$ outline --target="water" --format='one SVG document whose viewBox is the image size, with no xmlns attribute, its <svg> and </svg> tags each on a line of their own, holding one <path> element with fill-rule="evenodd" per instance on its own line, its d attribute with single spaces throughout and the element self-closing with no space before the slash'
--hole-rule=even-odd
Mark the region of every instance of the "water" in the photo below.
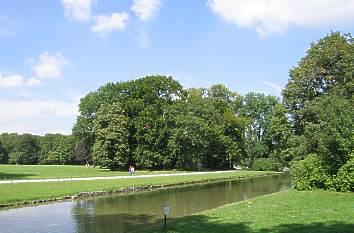
<svg viewBox="0 0 354 233">
<path fill-rule="evenodd" d="M 251 178 L 201 184 L 143 192 L 132 194 L 119 194 L 104 197 L 74 201 L 69 201 L 43 205 L 4 210 L 0 211 L 0 233 L 65 233 L 85 233 L 128 232 L 154 225 L 163 223 L 162 208 L 163 204 L 170 204 L 171 208 L 171 214 L 167 219 L 171 219 L 218 207 L 227 204 L 287 189 L 291 187 L 289 176 L 285 175 L 276 175 L 272 176 Z"/>
</svg>

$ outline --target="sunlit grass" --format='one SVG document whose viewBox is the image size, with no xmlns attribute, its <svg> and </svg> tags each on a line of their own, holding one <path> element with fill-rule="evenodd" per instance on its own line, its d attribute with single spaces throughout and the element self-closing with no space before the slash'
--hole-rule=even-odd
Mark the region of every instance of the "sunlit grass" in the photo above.
<svg viewBox="0 0 354 233">
<path fill-rule="evenodd" d="M 168 224 L 168 232 L 220 232 L 224 233 L 228 232 L 259 233 L 263 232 L 294 233 L 325 232 L 330 233 L 337 232 L 345 233 L 354 232 L 354 193 L 341 193 L 325 191 L 313 191 L 303 192 L 290 190 L 255 198 L 207 211 L 197 214 L 170 221 Z M 142 232 L 164 232 L 162 225 Z"/>
</svg>

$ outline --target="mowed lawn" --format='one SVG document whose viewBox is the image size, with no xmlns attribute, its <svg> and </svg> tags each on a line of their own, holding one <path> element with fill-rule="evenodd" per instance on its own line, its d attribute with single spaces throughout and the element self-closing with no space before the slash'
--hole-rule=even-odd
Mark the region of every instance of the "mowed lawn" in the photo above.
<svg viewBox="0 0 354 233">
<path fill-rule="evenodd" d="M 200 213 L 169 221 L 167 231 L 171 233 L 193 232 L 198 233 L 220 232 L 225 233 L 299 233 L 354 233 L 354 193 L 342 193 L 326 191 L 300 191 L 290 190 L 251 199 Z M 142 231 L 143 233 L 161 232 L 165 232 L 161 226 Z"/>
<path fill-rule="evenodd" d="M 127 187 L 137 187 L 155 185 L 169 185 L 193 182 L 207 181 L 233 178 L 259 176 L 273 174 L 276 172 L 245 171 L 234 171 L 236 172 L 200 174 L 181 176 L 159 177 L 138 178 L 130 179 L 117 179 L 103 180 L 81 181 L 62 182 L 34 183 L 3 184 L 0 184 L 0 204 L 12 204 L 16 203 L 21 204 L 29 201 L 43 199 L 48 199 L 60 197 L 76 194 L 81 192 L 96 191 L 107 191 L 118 190 Z"/>
<path fill-rule="evenodd" d="M 0 165 L 0 180 L 11 179 L 32 179 L 55 178 L 59 178 L 82 177 L 113 176 L 117 176 L 128 175 L 128 171 L 110 171 L 109 169 L 105 169 L 97 167 L 96 168 L 76 165 Z M 173 170 L 165 171 L 143 171 L 137 170 L 135 174 L 150 174 L 167 173 L 171 173 L 182 172 Z"/>
</svg>

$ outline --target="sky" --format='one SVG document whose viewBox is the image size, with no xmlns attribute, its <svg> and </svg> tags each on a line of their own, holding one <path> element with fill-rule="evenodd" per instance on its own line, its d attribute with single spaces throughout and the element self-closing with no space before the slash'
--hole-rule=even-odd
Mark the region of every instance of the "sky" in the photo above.
<svg viewBox="0 0 354 233">
<path fill-rule="evenodd" d="M 354 32 L 354 0 L 177 0 L 4 0 L 0 0 L 0 133 L 11 132 L 39 134 L 52 133 L 70 134 L 77 115 L 80 98 L 108 82 L 124 81 L 153 74 L 171 75 L 185 87 L 208 87 L 214 84 L 221 83 L 242 95 L 254 91 L 272 95 L 281 96 L 281 90 L 287 82 L 289 70 L 298 63 L 312 43 L 325 36 L 332 31 Z"/>
</svg>

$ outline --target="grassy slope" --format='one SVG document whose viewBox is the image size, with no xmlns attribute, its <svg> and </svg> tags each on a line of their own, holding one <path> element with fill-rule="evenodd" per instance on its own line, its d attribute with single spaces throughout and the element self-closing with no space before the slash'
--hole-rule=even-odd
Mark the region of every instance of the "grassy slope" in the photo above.
<svg viewBox="0 0 354 233">
<path fill-rule="evenodd" d="M 115 176 L 128 175 L 128 171 L 111 171 L 107 169 L 95 168 L 88 168 L 84 166 L 64 165 L 8 165 L 0 165 L 0 180 L 9 179 L 33 179 L 48 178 L 81 177 L 108 176 Z M 139 174 L 154 174 L 159 172 L 153 171 L 138 171 Z M 179 171 L 170 171 L 161 171 L 164 173 L 175 173 Z"/>
<path fill-rule="evenodd" d="M 340 193 L 325 191 L 320 191 L 302 192 L 290 190 L 256 198 L 218 208 L 198 214 L 184 217 L 176 220 L 171 221 L 168 225 L 168 232 L 236 232 L 253 233 L 268 232 L 291 233 L 307 233 L 314 232 L 329 233 L 338 232 L 345 233 L 354 232 L 354 193 Z M 161 227 L 144 231 L 147 232 L 164 232 Z"/>
<path fill-rule="evenodd" d="M 125 187 L 155 185 L 160 185 L 173 184 L 194 181 L 231 178 L 263 175 L 266 174 L 271 174 L 270 172 L 244 171 L 234 171 L 236 172 L 228 173 L 210 174 L 196 175 L 173 177 L 138 178 L 132 179 L 107 180 L 87 181 L 58 182 L 42 183 L 5 184 L 0 184 L 0 204 L 23 203 L 27 201 L 42 199 L 47 199 L 89 191 L 113 190 L 117 190 Z"/>
</svg>

